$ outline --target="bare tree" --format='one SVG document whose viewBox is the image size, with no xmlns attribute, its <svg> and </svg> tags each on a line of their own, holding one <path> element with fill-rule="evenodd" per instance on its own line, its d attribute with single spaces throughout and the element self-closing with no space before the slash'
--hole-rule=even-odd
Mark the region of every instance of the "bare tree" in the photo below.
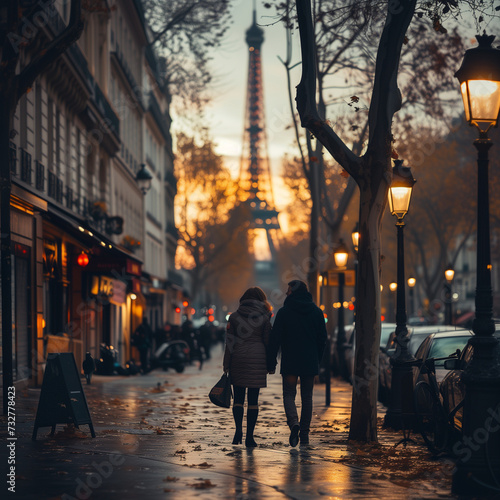
<svg viewBox="0 0 500 500">
<path fill-rule="evenodd" d="M 297 107 L 303 124 L 325 147 L 339 164 L 353 177 L 360 189 L 359 227 L 361 235 L 359 250 L 359 288 L 357 300 L 356 337 L 356 352 L 350 434 L 350 439 L 362 441 L 373 441 L 377 439 L 376 418 L 376 380 L 380 333 L 380 291 L 379 284 L 380 264 L 380 233 L 382 217 L 386 206 L 388 189 L 392 180 L 392 169 L 391 160 L 394 154 L 392 126 L 394 115 L 401 108 L 403 100 L 397 81 L 404 44 L 408 42 L 407 32 L 416 11 L 417 0 L 402 0 L 388 3 L 375 61 L 373 85 L 368 112 L 368 137 L 364 155 L 357 155 L 345 143 L 324 118 L 316 103 L 317 87 L 317 62 L 315 48 L 315 33 L 310 0 L 297 0 L 296 4 L 301 41 L 302 59 L 302 78 L 297 88 Z M 454 1 L 424 2 L 425 14 L 430 14 L 437 32 L 442 28 L 442 17 L 458 4 Z M 358 5 L 364 10 L 373 6 L 377 2 L 367 2 Z M 466 2 L 474 7 L 475 2 Z M 482 9 L 486 2 L 481 2 Z"/>
<path fill-rule="evenodd" d="M 317 107 L 319 116 L 326 120 L 329 107 L 328 119 L 335 122 L 335 128 L 357 156 L 361 155 L 366 143 L 368 128 L 366 117 L 375 67 L 374 57 L 379 39 L 377 27 L 383 20 L 384 12 L 380 3 L 368 4 L 356 2 L 340 2 L 336 0 L 318 0 L 313 3 L 316 75 L 317 81 Z M 287 32 L 287 51 L 285 59 L 281 60 L 287 73 L 290 104 L 297 143 L 302 161 L 304 174 L 308 182 L 312 200 L 311 217 L 310 254 L 308 280 L 313 290 L 317 279 L 317 269 L 318 238 L 321 231 L 320 220 L 326 225 L 329 237 L 333 242 L 338 239 L 347 208 L 356 190 L 356 183 L 350 175 L 344 187 L 339 190 L 338 184 L 330 182 L 332 177 L 325 165 L 322 144 L 307 134 L 302 138 L 298 128 L 298 119 L 295 113 L 292 99 L 291 72 L 296 65 L 292 61 L 292 34 L 296 23 L 291 0 L 274 4 Z M 443 108 L 453 109 L 443 96 L 453 83 L 449 77 L 453 63 L 464 53 L 461 39 L 455 31 L 437 42 L 430 32 L 435 31 L 426 20 L 417 16 L 408 34 L 411 41 L 403 44 L 401 71 L 406 121 L 410 120 L 414 113 L 422 110 L 432 117 L 443 117 Z M 426 55 L 424 68 L 414 61 L 422 61 L 422 54 Z M 334 105 L 336 113 L 339 118 L 332 118 L 331 109 Z M 418 74 L 423 76 L 418 79 L 413 78 Z"/>
<path fill-rule="evenodd" d="M 164 60 L 163 75 L 170 93 L 174 98 L 181 100 L 183 106 L 193 106 L 199 110 L 207 100 L 206 88 L 211 79 L 208 63 L 210 59 L 210 50 L 218 47 L 228 27 L 229 21 L 229 0 L 145 0 L 144 5 L 147 19 L 152 31 L 151 44 L 156 48 L 158 53 Z"/>
<path fill-rule="evenodd" d="M 178 145 L 177 170 L 179 180 L 176 200 L 179 241 L 180 246 L 176 257 L 177 263 L 189 271 L 191 276 L 193 297 L 196 298 L 200 290 L 213 285 L 216 280 L 226 291 L 230 289 L 236 294 L 247 285 L 251 275 L 252 261 L 249 254 L 249 215 L 247 205 L 238 203 L 241 198 L 237 181 L 231 178 L 230 172 L 224 167 L 222 157 L 214 153 L 214 145 L 207 135 L 202 133 L 200 141 L 180 133 L 177 140 Z M 228 299 L 227 295 L 222 294 L 223 298 Z"/>
</svg>

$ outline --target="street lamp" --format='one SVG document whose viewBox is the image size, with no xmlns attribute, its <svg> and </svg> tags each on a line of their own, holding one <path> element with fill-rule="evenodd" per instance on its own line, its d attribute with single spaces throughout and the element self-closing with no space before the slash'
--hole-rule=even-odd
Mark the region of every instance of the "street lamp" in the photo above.
<svg viewBox="0 0 500 500">
<path fill-rule="evenodd" d="M 145 164 L 143 162 L 140 169 L 137 173 L 135 179 L 139 187 L 145 196 L 151 187 L 153 177 L 147 169 Z"/>
<path fill-rule="evenodd" d="M 409 413 L 413 382 L 413 372 L 411 363 L 415 360 L 408 350 L 408 343 L 409 339 L 406 321 L 405 288 L 404 257 L 404 218 L 409 210 L 413 187 L 416 182 L 411 173 L 410 167 L 403 167 L 403 160 L 395 160 L 393 170 L 393 177 L 388 196 L 391 214 L 396 217 L 397 237 L 397 282 L 396 329 L 396 350 L 390 361 L 392 366 L 391 391 L 391 400 L 385 417 L 384 426 L 400 429 L 403 425 L 403 413 Z"/>
<path fill-rule="evenodd" d="M 345 363 L 344 354 L 344 345 L 346 340 L 344 324 L 344 309 L 343 305 L 344 301 L 344 291 L 345 275 L 343 271 L 346 268 L 348 259 L 348 250 L 342 239 L 341 238 L 333 253 L 335 264 L 339 270 L 338 275 L 338 284 L 339 288 L 338 295 L 338 300 L 340 304 L 338 311 L 338 323 L 337 346 L 337 350 L 339 358 L 339 369 L 342 376 L 348 380 L 349 376 Z"/>
<path fill-rule="evenodd" d="M 416 284 L 416 279 L 413 277 L 409 277 L 407 281 L 407 282 L 409 289 L 409 314 L 410 318 L 413 315 L 414 311 L 414 288 Z"/>
<path fill-rule="evenodd" d="M 389 289 L 391 293 L 390 295 L 391 305 L 391 322 L 393 319 L 395 323 L 396 309 L 396 298 L 395 293 L 397 289 L 397 283 L 392 281 L 389 285 Z"/>
<path fill-rule="evenodd" d="M 355 295 L 354 308 L 354 324 L 356 320 L 357 305 L 358 295 L 358 254 L 360 234 L 359 231 L 359 222 L 357 222 L 351 234 L 352 242 L 355 255 L 354 267 L 355 275 L 355 290 L 354 297 Z"/>
<path fill-rule="evenodd" d="M 500 476 L 500 434 L 487 424 L 491 419 L 491 413 L 500 409 L 500 367 L 494 352 L 498 352 L 499 342 L 493 335 L 495 327 L 492 317 L 493 296 L 491 282 L 490 235 L 489 219 L 488 152 L 492 144 L 486 133 L 492 126 L 497 127 L 500 110 L 500 51 L 491 46 L 495 36 L 477 36 L 478 47 L 467 50 L 460 68 L 455 75 L 459 81 L 465 110 L 465 116 L 468 123 L 477 127 L 479 131 L 479 138 L 473 142 L 478 152 L 477 160 L 478 174 L 477 209 L 477 268 L 475 306 L 475 316 L 472 329 L 475 335 L 469 341 L 474 350 L 472 359 L 464 371 L 462 378 L 465 388 L 465 397 L 463 413 L 462 442 L 470 441 L 475 445 L 467 447 L 467 460 L 459 459 L 453 477 L 453 491 L 463 493 L 483 491 L 492 493 L 488 486 L 498 485 L 497 481 Z M 477 439 L 480 433 L 482 439 Z"/>
<path fill-rule="evenodd" d="M 448 264 L 448 265 L 444 273 L 446 281 L 444 286 L 445 292 L 445 325 L 452 325 L 453 321 L 452 320 L 452 289 L 451 285 L 454 277 L 455 272 L 453 268 L 452 264 Z"/>
<path fill-rule="evenodd" d="M 351 234 L 352 241 L 354 250 L 357 254 L 358 251 L 359 245 L 360 232 L 359 234 L 359 222 L 357 222 Z"/>
</svg>

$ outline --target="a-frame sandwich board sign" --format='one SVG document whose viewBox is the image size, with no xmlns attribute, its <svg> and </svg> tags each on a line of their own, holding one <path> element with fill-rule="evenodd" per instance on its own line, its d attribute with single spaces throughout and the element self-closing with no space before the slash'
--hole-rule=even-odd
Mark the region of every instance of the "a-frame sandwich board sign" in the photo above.
<svg viewBox="0 0 500 500">
<path fill-rule="evenodd" d="M 73 423 L 77 428 L 81 425 L 88 424 L 93 438 L 95 434 L 90 414 L 73 353 L 50 353 L 48 356 L 38 406 L 32 438 L 34 441 L 39 427 L 52 427 L 51 435 L 53 435 L 57 424 Z"/>
</svg>

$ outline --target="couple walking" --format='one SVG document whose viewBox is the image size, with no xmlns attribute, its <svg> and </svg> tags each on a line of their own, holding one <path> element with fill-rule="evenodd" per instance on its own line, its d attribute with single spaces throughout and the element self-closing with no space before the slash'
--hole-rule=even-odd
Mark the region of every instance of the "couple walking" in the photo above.
<svg viewBox="0 0 500 500">
<path fill-rule="evenodd" d="M 238 310 L 230 316 L 227 326 L 225 350 L 223 364 L 224 372 L 229 372 L 234 393 L 233 414 L 236 430 L 232 444 L 242 444 L 245 393 L 247 393 L 247 420 L 245 444 L 248 448 L 257 446 L 253 436 L 258 414 L 258 401 L 260 389 L 266 387 L 267 375 L 275 373 L 278 352 L 281 348 L 281 370 L 283 389 L 283 402 L 288 425 L 290 429 L 289 444 L 294 447 L 299 443 L 309 445 L 309 432 L 312 415 L 312 402 L 314 379 L 318 372 L 327 337 L 323 313 L 314 303 L 305 283 L 294 279 L 288 285 L 284 306 L 278 311 L 272 328 L 270 323 L 271 307 L 263 290 L 258 287 L 249 288 L 241 297 Z M 302 408 L 299 422 L 295 400 L 299 378 Z"/>
</svg>

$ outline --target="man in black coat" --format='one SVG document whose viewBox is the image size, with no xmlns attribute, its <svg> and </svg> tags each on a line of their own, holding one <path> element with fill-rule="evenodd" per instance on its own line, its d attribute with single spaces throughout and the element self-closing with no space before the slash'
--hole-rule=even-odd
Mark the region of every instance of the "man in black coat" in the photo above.
<svg viewBox="0 0 500 500">
<path fill-rule="evenodd" d="M 274 372 L 277 362 L 277 353 L 281 348 L 281 371 L 283 382 L 283 401 L 288 425 L 291 431 L 289 440 L 290 446 L 296 446 L 300 440 L 300 444 L 309 444 L 309 432 L 312 415 L 312 402 L 314 379 L 319 372 L 319 364 L 323 355 L 327 338 L 324 316 L 320 308 L 315 305 L 305 283 L 299 280 L 293 280 L 288 285 L 287 296 L 282 307 L 278 312 L 271 332 L 267 354 L 268 372 Z M 299 422 L 295 400 L 297 389 L 297 384 L 299 377 L 302 408 Z"/>
</svg>

